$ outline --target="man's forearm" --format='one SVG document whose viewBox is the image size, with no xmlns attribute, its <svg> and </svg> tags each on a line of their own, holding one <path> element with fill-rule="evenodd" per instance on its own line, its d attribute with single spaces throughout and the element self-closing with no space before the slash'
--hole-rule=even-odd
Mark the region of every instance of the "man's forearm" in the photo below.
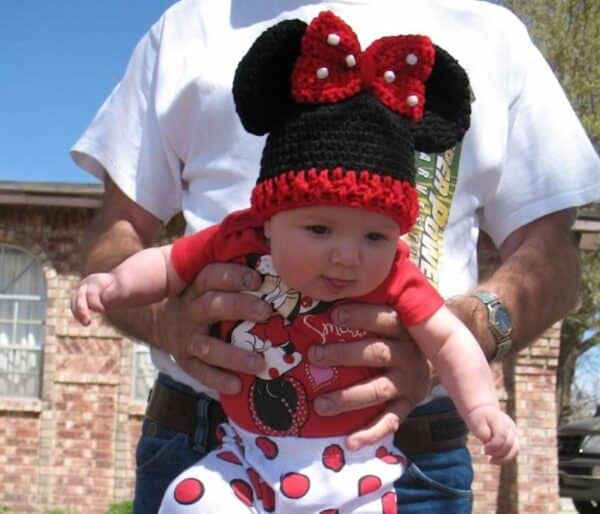
<svg viewBox="0 0 600 514">
<path fill-rule="evenodd" d="M 108 177 L 105 181 L 103 205 L 87 234 L 82 262 L 82 276 L 95 272 L 105 272 L 111 270 L 128 257 L 150 245 L 157 238 L 160 228 L 160 222 L 124 195 Z M 153 333 L 155 325 L 154 320 L 158 313 L 159 305 L 116 311 L 106 315 L 112 324 L 132 337 L 152 344 L 156 339 Z"/>
<path fill-rule="evenodd" d="M 555 322 L 563 318 L 576 303 L 580 286 L 580 270 L 578 249 L 571 229 L 575 214 L 574 209 L 551 214 L 529 224 L 510 235 L 500 248 L 501 264 L 496 271 L 479 284 L 476 289 L 492 291 L 497 294 L 511 314 L 513 328 L 512 335 L 514 351 L 519 351 L 533 341 Z M 489 330 L 486 309 L 478 299 L 464 296 L 459 298 L 457 303 L 450 302 L 450 306 L 473 332 L 489 359 L 495 352 L 495 343 Z"/>
<path fill-rule="evenodd" d="M 86 275 L 93 272 L 108 271 L 112 269 L 129 256 L 143 249 L 140 241 L 124 223 L 114 224 L 110 229 L 100 233 L 96 232 L 96 238 L 89 242 L 84 260 L 83 273 Z M 158 315 L 158 305 L 113 311 L 105 314 L 109 321 L 116 327 L 126 333 L 131 337 L 154 345 L 155 338 L 153 333 L 155 316 Z"/>
</svg>

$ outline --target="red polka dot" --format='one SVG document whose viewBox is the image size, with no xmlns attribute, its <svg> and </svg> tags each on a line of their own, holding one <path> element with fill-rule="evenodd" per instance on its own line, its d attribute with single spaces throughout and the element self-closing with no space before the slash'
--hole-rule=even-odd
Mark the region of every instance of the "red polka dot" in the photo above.
<svg viewBox="0 0 600 514">
<path fill-rule="evenodd" d="M 227 462 L 239 465 L 241 465 L 241 463 L 238 457 L 233 452 L 229 451 L 222 451 L 224 452 L 219 452 L 217 455 L 218 458 Z"/>
<path fill-rule="evenodd" d="M 262 496 L 260 481 L 260 478 L 257 472 L 252 468 L 248 468 L 247 470 L 247 474 L 258 499 L 260 499 Z"/>
<path fill-rule="evenodd" d="M 390 451 L 386 448 L 382 446 L 377 449 L 376 453 L 376 457 L 388 464 L 401 464 L 405 466 L 407 461 L 403 455 L 389 452 Z"/>
<path fill-rule="evenodd" d="M 293 364 L 295 359 L 294 360 L 294 356 L 291 354 L 286 354 L 283 359 L 284 361 L 285 362 L 289 364 Z"/>
<path fill-rule="evenodd" d="M 283 494 L 288 497 L 293 499 L 297 499 L 305 496 L 310 488 L 310 481 L 308 477 L 299 473 L 288 473 L 282 478 L 280 488 Z"/>
<path fill-rule="evenodd" d="M 271 460 L 277 457 L 278 453 L 278 447 L 273 441 L 266 437 L 261 436 L 256 438 L 255 443 L 258 448 L 262 451 L 266 458 Z"/>
<path fill-rule="evenodd" d="M 262 499 L 263 509 L 267 512 L 275 512 L 275 497 L 273 489 L 266 483 L 262 481 L 261 486 Z"/>
<path fill-rule="evenodd" d="M 268 373 L 270 378 L 273 379 L 277 378 L 279 375 L 279 371 L 275 368 L 269 368 Z"/>
<path fill-rule="evenodd" d="M 380 478 L 373 475 L 368 475 L 363 477 L 359 481 L 359 496 L 363 496 L 371 493 L 379 489 L 382 485 Z"/>
<path fill-rule="evenodd" d="M 188 478 L 181 481 L 175 488 L 174 497 L 177 502 L 184 505 L 188 505 L 196 502 L 201 499 L 204 493 L 204 486 L 199 480 L 192 478 Z"/>
<path fill-rule="evenodd" d="M 327 468 L 333 471 L 338 472 L 344 467 L 345 463 L 345 455 L 343 450 L 340 445 L 334 444 L 335 445 L 330 445 L 324 449 L 322 459 L 323 465 Z"/>
<path fill-rule="evenodd" d="M 391 491 L 384 494 L 382 498 L 382 514 L 397 514 L 397 507 L 396 496 L 395 492 Z"/>
<path fill-rule="evenodd" d="M 230 483 L 231 488 L 238 499 L 243 503 L 248 506 L 252 506 L 254 501 L 254 495 L 251 486 L 246 482 L 242 480 L 238 479 L 233 479 Z"/>
<path fill-rule="evenodd" d="M 319 514 L 339 514 L 339 511 L 336 509 L 325 509 L 327 510 L 320 511 Z"/>
</svg>

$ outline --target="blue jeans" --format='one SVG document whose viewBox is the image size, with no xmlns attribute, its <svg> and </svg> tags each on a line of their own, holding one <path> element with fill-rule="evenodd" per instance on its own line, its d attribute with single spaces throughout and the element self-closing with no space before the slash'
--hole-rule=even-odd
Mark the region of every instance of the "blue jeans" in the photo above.
<svg viewBox="0 0 600 514">
<path fill-rule="evenodd" d="M 471 487 L 473 479 L 471 457 L 466 447 L 450 450 L 419 454 L 411 457 L 409 466 L 405 472 L 395 484 L 397 495 L 398 511 L 402 514 L 472 514 L 472 496 Z M 454 409 L 452 402 L 447 398 L 440 398 L 412 411 L 411 416 L 442 413 Z"/>
<path fill-rule="evenodd" d="M 465 447 L 453 450 L 417 455 L 413 457 L 405 473 L 396 483 L 399 511 L 403 514 L 470 514 L 472 507 L 471 483 L 473 478 L 470 455 Z M 202 396 L 197 412 L 199 430 L 194 436 L 171 431 L 145 418 L 136 454 L 137 467 L 134 506 L 134 514 L 157 514 L 164 492 L 172 480 L 206 453 L 206 418 L 206 402 L 213 401 Z M 442 399 L 419 408 L 411 415 L 419 415 L 443 412 L 453 408 L 450 400 Z M 180 391 L 193 393 L 190 389 L 173 381 L 164 375 L 160 375 L 158 380 L 167 385 Z"/>
</svg>

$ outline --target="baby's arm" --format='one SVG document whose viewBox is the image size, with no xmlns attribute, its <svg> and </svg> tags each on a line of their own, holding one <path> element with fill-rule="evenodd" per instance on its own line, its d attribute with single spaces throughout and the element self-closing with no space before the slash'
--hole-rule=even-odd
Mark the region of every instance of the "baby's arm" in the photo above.
<svg viewBox="0 0 600 514">
<path fill-rule="evenodd" d="M 465 325 L 443 305 L 437 312 L 424 322 L 409 327 L 409 331 L 419 347 L 434 366 L 443 384 L 472 433 L 484 444 L 485 451 L 491 458 L 491 462 L 498 464 L 512 459 L 518 451 L 518 444 L 516 434 L 516 427 L 512 419 L 501 411 L 491 371 L 480 346 Z"/>
<path fill-rule="evenodd" d="M 176 296 L 183 290 L 186 284 L 176 272 L 171 259 L 172 244 L 160 247 L 148 248 L 133 255 L 124 261 L 111 271 L 106 273 L 96 273 L 89 275 L 82 280 L 71 299 L 71 310 L 75 318 L 84 325 L 88 325 L 91 320 L 91 311 L 102 313 L 112 309 L 137 307 L 152 304 L 168 296 Z"/>
</svg>

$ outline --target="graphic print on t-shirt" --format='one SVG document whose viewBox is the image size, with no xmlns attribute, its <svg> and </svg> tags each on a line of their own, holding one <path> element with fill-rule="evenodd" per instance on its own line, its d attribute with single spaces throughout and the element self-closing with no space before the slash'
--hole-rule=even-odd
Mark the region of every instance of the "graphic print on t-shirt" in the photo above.
<svg viewBox="0 0 600 514">
<path fill-rule="evenodd" d="M 368 334 L 364 331 L 335 326 L 331 318 L 330 303 L 320 301 L 301 295 L 298 291 L 288 288 L 274 268 L 270 255 L 248 255 L 246 261 L 262 274 L 263 282 L 259 289 L 250 293 L 258 296 L 271 304 L 275 313 L 270 319 L 262 323 L 247 321 L 221 323 L 220 336 L 235 346 L 261 354 L 265 362 L 265 370 L 255 375 L 240 374 L 242 392 L 237 395 L 221 395 L 222 403 L 229 417 L 239 426 L 249 431 L 274 436 L 306 436 L 311 437 L 341 433 L 349 433 L 357 429 L 366 420 L 370 420 L 380 411 L 380 407 L 367 408 L 361 411 L 362 418 L 358 419 L 353 415 L 342 415 L 332 418 L 318 416 L 313 410 L 311 404 L 316 396 L 365 379 L 377 373 L 375 369 L 352 367 L 340 369 L 336 367 L 317 367 L 308 362 L 305 356 L 310 345 L 337 342 L 349 342 L 363 339 Z"/>
<path fill-rule="evenodd" d="M 415 179 L 419 200 L 419 217 L 413 228 L 406 238 L 410 251 L 411 259 L 435 287 L 439 287 L 439 266 L 444 250 L 444 231 L 447 226 L 451 206 L 457 184 L 461 145 L 442 153 L 426 154 L 418 151 L 415 156 L 416 175 Z"/>
</svg>

